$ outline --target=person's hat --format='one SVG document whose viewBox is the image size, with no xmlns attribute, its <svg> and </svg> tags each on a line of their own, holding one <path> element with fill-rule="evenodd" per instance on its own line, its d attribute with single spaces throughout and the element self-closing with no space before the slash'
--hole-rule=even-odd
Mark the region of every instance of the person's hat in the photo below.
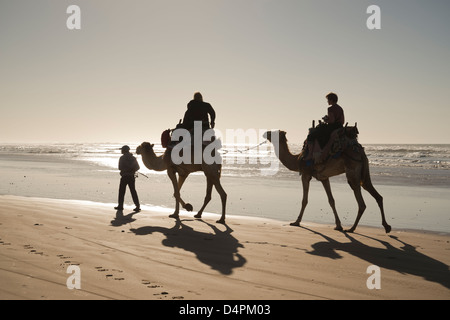
<svg viewBox="0 0 450 320">
<path fill-rule="evenodd" d="M 124 151 L 130 151 L 130 147 L 127 145 L 123 145 L 125 146 L 122 146 L 121 150 Z"/>
</svg>

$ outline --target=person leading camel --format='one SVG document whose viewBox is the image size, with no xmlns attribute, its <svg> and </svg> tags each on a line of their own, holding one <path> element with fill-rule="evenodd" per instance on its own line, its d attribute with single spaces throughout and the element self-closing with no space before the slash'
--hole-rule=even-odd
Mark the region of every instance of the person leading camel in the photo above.
<svg viewBox="0 0 450 320">
<path fill-rule="evenodd" d="M 130 189 L 131 196 L 136 207 L 133 211 L 137 212 L 141 211 L 140 206 L 139 199 L 135 187 L 135 176 L 136 172 L 140 169 L 140 167 L 136 159 L 130 152 L 130 147 L 126 145 L 121 148 L 122 155 L 119 160 L 119 167 L 121 178 L 119 187 L 118 204 L 114 209 L 121 211 L 123 210 L 124 200 L 127 185 Z"/>
</svg>

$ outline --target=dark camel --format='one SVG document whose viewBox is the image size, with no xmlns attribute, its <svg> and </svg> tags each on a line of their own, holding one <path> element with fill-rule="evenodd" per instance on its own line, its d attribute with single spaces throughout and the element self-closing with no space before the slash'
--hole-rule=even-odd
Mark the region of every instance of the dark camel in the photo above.
<svg viewBox="0 0 450 320">
<path fill-rule="evenodd" d="M 153 147 L 154 145 L 148 142 L 144 142 L 136 148 L 136 153 L 141 155 L 145 166 L 151 170 L 160 171 L 166 170 L 169 177 L 172 182 L 174 190 L 174 196 L 176 200 L 175 212 L 169 217 L 178 218 L 179 216 L 179 204 L 181 203 L 184 208 L 189 211 L 192 211 L 192 206 L 189 204 L 185 204 L 180 195 L 180 190 L 184 182 L 190 173 L 199 171 L 203 171 L 207 180 L 207 190 L 203 205 L 194 218 L 201 218 L 203 212 L 207 205 L 211 199 L 212 187 L 214 186 L 221 197 L 222 207 L 222 217 L 216 222 L 219 223 L 225 224 L 225 216 L 227 195 L 220 183 L 221 171 L 221 164 L 216 163 L 206 164 L 203 160 L 202 164 L 186 164 L 182 163 L 177 165 L 172 162 L 171 155 L 172 149 L 168 148 L 162 156 L 156 156 Z M 176 175 L 178 172 L 178 182 Z"/>
<path fill-rule="evenodd" d="M 308 200 L 308 195 L 310 182 L 313 177 L 321 181 L 326 191 L 329 203 L 333 211 L 336 225 L 335 230 L 343 230 L 342 226 L 335 207 L 335 202 L 331 190 L 329 178 L 330 177 L 345 173 L 349 184 L 353 190 L 358 204 L 358 213 L 354 225 L 346 232 L 353 232 L 356 228 L 366 207 L 361 191 L 361 186 L 374 197 L 381 211 L 382 223 L 387 234 L 391 231 L 391 226 L 386 223 L 383 205 L 383 198 L 376 190 L 372 184 L 370 177 L 368 159 L 362 147 L 356 153 L 350 146 L 344 149 L 341 156 L 336 159 L 330 158 L 321 164 L 308 167 L 300 160 L 302 153 L 295 155 L 291 153 L 287 145 L 286 132 L 282 131 L 273 131 L 264 133 L 264 137 L 273 143 L 276 154 L 279 159 L 285 167 L 292 171 L 298 172 L 302 175 L 303 194 L 302 205 L 300 213 L 296 221 L 290 224 L 294 226 L 299 226 L 303 216 Z M 276 134 L 279 140 L 273 139 Z"/>
</svg>

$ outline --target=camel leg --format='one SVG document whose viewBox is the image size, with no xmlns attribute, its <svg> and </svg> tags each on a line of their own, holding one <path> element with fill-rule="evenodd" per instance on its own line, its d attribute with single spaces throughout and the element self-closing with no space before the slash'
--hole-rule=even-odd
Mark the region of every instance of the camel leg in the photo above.
<svg viewBox="0 0 450 320">
<path fill-rule="evenodd" d="M 303 174 L 302 177 L 303 194 L 302 205 L 300 213 L 296 221 L 290 224 L 292 226 L 300 226 L 300 223 L 306 207 L 308 202 L 309 185 L 310 185 L 311 176 L 307 174 Z"/>
<path fill-rule="evenodd" d="M 335 221 L 336 225 L 335 230 L 341 231 L 343 230 L 340 219 L 339 219 L 336 208 L 335 207 L 335 201 L 332 194 L 331 189 L 329 178 L 321 181 L 323 185 L 327 195 L 329 203 L 331 207 L 335 217 Z"/>
<path fill-rule="evenodd" d="M 362 196 L 360 183 L 356 181 L 350 181 L 349 179 L 349 183 L 354 192 L 358 205 L 358 212 L 357 217 L 353 226 L 348 230 L 345 231 L 347 232 L 354 232 L 366 208 L 366 206 L 364 200 Z"/>
<path fill-rule="evenodd" d="M 179 187 L 178 189 L 178 184 L 175 172 L 169 169 L 167 171 L 169 177 L 172 182 L 174 190 L 174 196 L 176 201 L 175 210 L 173 214 L 169 216 L 169 217 L 178 219 L 179 215 L 180 194 Z"/>
<path fill-rule="evenodd" d="M 182 200 L 181 195 L 181 189 L 185 181 L 188 176 L 189 175 L 179 175 L 178 182 L 178 189 L 180 193 L 180 202 L 182 207 L 188 211 L 192 211 L 193 209 L 192 205 L 188 203 L 186 203 Z"/>
<path fill-rule="evenodd" d="M 215 187 L 221 198 L 222 206 L 222 215 L 220 219 L 215 222 L 219 223 L 225 224 L 226 207 L 227 195 L 220 182 L 220 178 L 217 178 L 213 183 Z"/>
<path fill-rule="evenodd" d="M 213 184 L 210 178 L 207 178 L 207 189 L 206 194 L 203 205 L 196 215 L 193 217 L 197 218 L 201 218 L 203 212 L 209 202 L 210 202 L 211 198 Z"/>
<path fill-rule="evenodd" d="M 363 188 L 371 194 L 375 199 L 376 200 L 381 212 L 382 221 L 382 225 L 383 225 L 387 234 L 391 231 L 391 226 L 386 222 L 384 210 L 383 201 L 383 197 L 379 194 L 370 181 L 365 181 L 367 182 L 363 183 Z"/>
</svg>

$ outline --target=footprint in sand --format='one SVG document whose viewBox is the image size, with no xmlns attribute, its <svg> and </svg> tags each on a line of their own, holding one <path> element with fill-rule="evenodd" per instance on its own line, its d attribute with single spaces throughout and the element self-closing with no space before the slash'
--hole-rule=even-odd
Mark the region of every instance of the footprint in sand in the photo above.
<svg viewBox="0 0 450 320">
<path fill-rule="evenodd" d="M 160 293 L 156 293 L 152 295 L 156 296 L 160 296 L 160 295 L 164 297 L 165 298 L 168 294 L 169 296 L 169 293 L 164 291 Z"/>
<path fill-rule="evenodd" d="M 141 282 L 142 284 L 147 286 L 149 288 L 160 288 L 161 286 L 156 284 L 152 284 L 149 280 L 142 280 Z"/>
<path fill-rule="evenodd" d="M 96 270 L 100 272 L 104 272 L 108 270 L 100 266 L 97 267 L 95 267 Z"/>
<path fill-rule="evenodd" d="M 70 259 L 73 257 L 62 255 L 64 254 L 58 254 L 57 257 L 63 260 Z"/>
<path fill-rule="evenodd" d="M 60 266 L 64 268 L 67 266 L 71 265 L 75 265 L 79 266 L 80 264 L 79 262 L 71 260 L 67 260 L 70 259 L 72 259 L 72 257 L 63 255 L 64 254 L 59 254 L 57 255 L 56 255 L 59 259 L 64 260 L 61 264 L 60 262 Z"/>
<path fill-rule="evenodd" d="M 37 254 L 43 256 L 44 254 L 43 252 L 39 251 L 38 251 L 32 246 L 27 244 L 23 246 L 24 249 L 29 250 L 29 253 Z"/>
<path fill-rule="evenodd" d="M 151 289 L 161 288 L 163 286 L 156 284 L 152 284 L 151 281 L 147 280 L 143 279 L 145 280 L 141 280 L 141 283 Z M 152 294 L 155 296 L 165 296 L 169 295 L 169 292 L 163 291 L 162 292 Z M 182 300 L 185 298 L 182 296 L 173 296 L 172 299 L 175 300 Z"/>
<path fill-rule="evenodd" d="M 103 272 L 112 271 L 120 273 L 123 273 L 123 271 L 119 269 L 108 269 L 101 266 L 98 266 L 94 268 L 99 272 Z M 113 279 L 118 281 L 122 281 L 126 279 L 123 277 L 118 277 L 113 274 L 114 273 L 109 273 L 104 276 L 108 279 Z"/>
<path fill-rule="evenodd" d="M 0 239 L 0 244 L 3 245 L 10 245 L 12 244 L 8 242 L 4 242 L 4 241 Z"/>
</svg>

